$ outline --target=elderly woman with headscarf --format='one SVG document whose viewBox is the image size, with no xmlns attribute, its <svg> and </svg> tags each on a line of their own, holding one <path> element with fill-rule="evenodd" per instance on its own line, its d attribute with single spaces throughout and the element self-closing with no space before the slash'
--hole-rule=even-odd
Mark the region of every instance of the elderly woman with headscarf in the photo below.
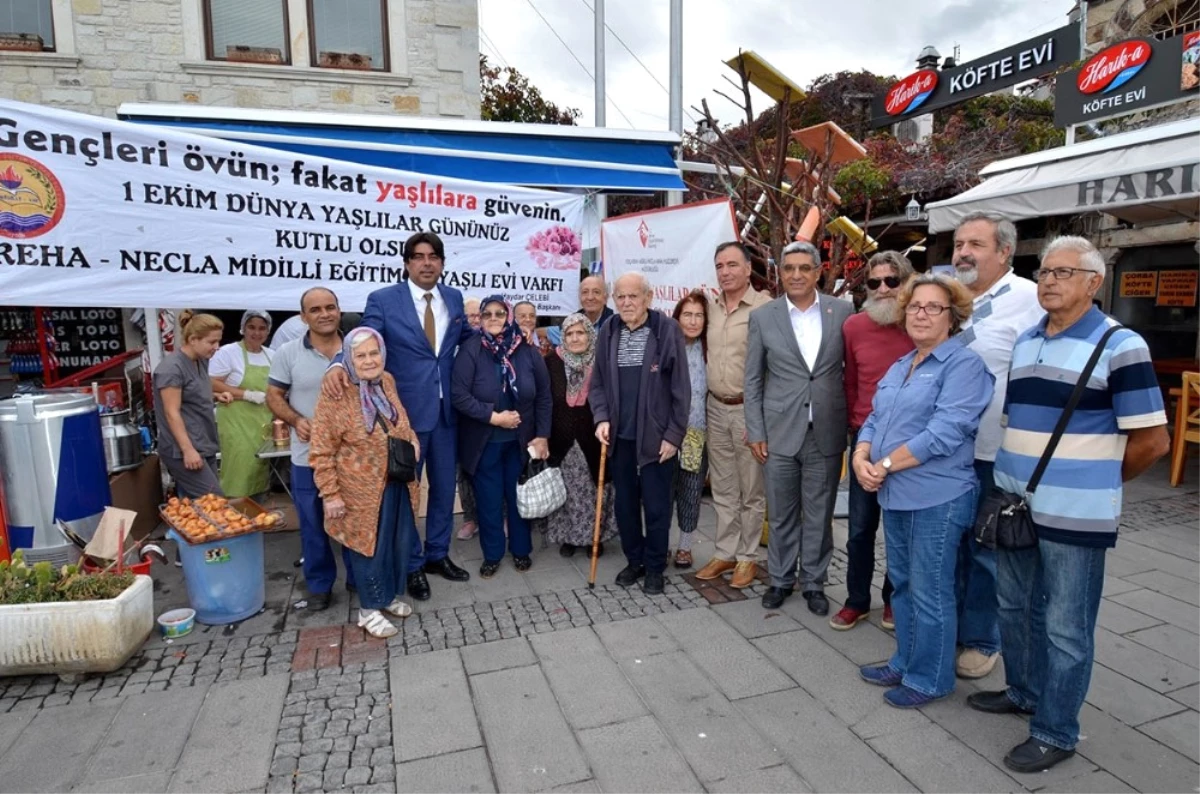
<svg viewBox="0 0 1200 794">
<path fill-rule="evenodd" d="M 419 483 L 388 480 L 389 437 L 410 442 L 418 459 L 420 454 L 419 442 L 398 395 L 393 377 L 384 371 L 386 347 L 382 336 L 372 328 L 358 327 L 345 336 L 343 355 L 349 381 L 357 391 L 340 400 L 319 396 L 312 428 L 309 459 L 314 480 L 323 500 L 326 533 L 349 550 L 348 559 L 361 603 L 357 623 L 373 636 L 382 638 L 397 634 L 397 628 L 383 613 L 404 618 L 412 613 L 411 606 L 402 599 L 406 586 L 409 548 L 416 530 L 414 510 L 419 501 Z"/>
<path fill-rule="evenodd" d="M 452 402 L 459 414 L 458 437 L 459 463 L 472 480 L 476 498 L 480 541 L 484 559 L 479 574 L 486 579 L 496 575 L 507 546 L 517 570 L 524 573 L 532 566 L 531 526 L 517 511 L 516 486 L 529 455 L 544 460 L 549 454 L 548 441 L 552 409 L 546 365 L 536 349 L 529 345 L 514 319 L 510 306 L 498 295 L 482 300 L 480 333 L 462 344 L 455 359 L 451 388 Z M 508 519 L 507 545 L 504 530 L 504 512 Z"/>
<path fill-rule="evenodd" d="M 579 547 L 589 554 L 593 538 L 596 491 L 600 470 L 601 445 L 594 432 L 595 423 L 587 398 L 595 358 L 596 332 L 590 320 L 583 313 L 574 313 L 561 323 L 561 344 L 545 358 L 553 403 L 549 464 L 559 467 L 567 488 L 567 502 L 542 522 L 547 542 L 559 544 L 560 555 L 572 557 Z M 607 484 L 601 535 L 602 542 L 615 536 L 612 485 Z M 603 553 L 602 544 L 597 552 Z"/>
<path fill-rule="evenodd" d="M 214 392 L 232 394 L 232 401 L 217 408 L 217 418 L 221 456 L 220 483 L 225 495 L 231 498 L 254 495 L 266 491 L 269 485 L 269 466 L 267 461 L 256 456 L 266 436 L 266 429 L 274 418 L 265 403 L 268 378 L 273 351 L 265 345 L 273 322 L 267 312 L 253 309 L 243 313 L 240 325 L 242 341 L 221 346 L 209 363 L 209 374 Z"/>
</svg>

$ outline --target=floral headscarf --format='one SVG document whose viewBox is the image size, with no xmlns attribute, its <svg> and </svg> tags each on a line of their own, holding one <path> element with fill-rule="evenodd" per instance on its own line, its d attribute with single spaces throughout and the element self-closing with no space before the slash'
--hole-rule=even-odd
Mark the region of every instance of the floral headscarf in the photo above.
<svg viewBox="0 0 1200 794">
<path fill-rule="evenodd" d="M 511 361 L 511 356 L 524 341 L 523 333 L 514 320 L 512 308 L 500 295 L 493 295 L 483 300 L 480 305 L 481 318 L 480 331 L 483 348 L 491 353 L 493 360 L 502 368 L 502 389 L 510 394 L 515 403 L 518 395 L 516 370 Z M 484 330 L 486 323 L 482 315 L 492 303 L 498 303 L 504 307 L 507 317 L 505 326 L 499 335 L 493 335 Z"/>
<path fill-rule="evenodd" d="M 567 382 L 567 390 L 566 399 L 569 407 L 578 407 L 586 404 L 596 352 L 596 331 L 591 321 L 582 313 L 573 313 L 564 319 L 561 324 L 563 343 L 556 348 L 559 357 L 564 362 Z M 587 336 L 587 349 L 582 353 L 572 353 L 566 350 L 565 341 L 567 330 L 581 324 Z"/>
<path fill-rule="evenodd" d="M 381 356 L 381 364 L 386 364 L 386 345 L 380 333 L 374 329 L 364 326 L 359 326 L 346 335 L 343 342 L 343 363 L 351 383 L 358 387 L 362 414 L 368 434 L 372 433 L 376 422 L 376 416 L 381 413 L 393 423 L 399 420 L 398 411 L 385 394 L 382 383 L 382 376 L 373 380 L 360 379 L 353 365 L 352 342 L 364 334 L 372 336 L 378 343 Z"/>
</svg>

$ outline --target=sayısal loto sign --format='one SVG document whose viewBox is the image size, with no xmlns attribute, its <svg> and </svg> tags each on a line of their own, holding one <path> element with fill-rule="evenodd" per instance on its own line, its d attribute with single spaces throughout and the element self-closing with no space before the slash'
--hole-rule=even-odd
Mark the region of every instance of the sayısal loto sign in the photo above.
<svg viewBox="0 0 1200 794">
<path fill-rule="evenodd" d="M 1162 40 L 1136 38 L 1115 43 L 1086 59 L 1080 68 L 1057 76 L 1055 90 L 1055 125 L 1062 127 L 1100 120 L 1197 97 L 1197 81 L 1188 79 L 1195 69 L 1200 44 L 1194 32 Z"/>
<path fill-rule="evenodd" d="M 903 79 L 875 98 L 872 108 L 872 127 L 881 127 L 917 115 L 930 112 L 1048 74 L 1074 61 L 1079 50 L 1079 28 L 1077 22 L 1020 43 L 965 64 L 938 72 L 931 69 L 920 70 Z M 927 84 L 927 90 L 913 92 L 914 86 Z"/>
</svg>

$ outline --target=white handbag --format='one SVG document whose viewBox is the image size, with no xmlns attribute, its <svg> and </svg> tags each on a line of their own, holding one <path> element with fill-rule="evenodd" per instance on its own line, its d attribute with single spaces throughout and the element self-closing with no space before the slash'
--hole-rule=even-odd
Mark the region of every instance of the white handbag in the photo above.
<svg viewBox="0 0 1200 794">
<path fill-rule="evenodd" d="M 567 495 L 565 482 L 559 468 L 550 466 L 545 460 L 531 459 L 527 462 L 516 487 L 517 511 L 524 519 L 537 519 L 544 518 L 555 512 L 565 504 Z"/>
</svg>

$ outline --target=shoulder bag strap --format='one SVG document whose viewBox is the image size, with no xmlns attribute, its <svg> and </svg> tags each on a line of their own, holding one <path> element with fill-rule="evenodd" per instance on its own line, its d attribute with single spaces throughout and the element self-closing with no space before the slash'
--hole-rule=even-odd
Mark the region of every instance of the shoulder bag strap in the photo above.
<svg viewBox="0 0 1200 794">
<path fill-rule="evenodd" d="M 1088 382 L 1109 339 L 1117 331 L 1124 327 L 1116 324 L 1107 330 L 1096 345 L 1078 380 L 1072 393 L 1056 424 L 1051 437 L 1037 465 L 1025 490 L 1027 495 L 1032 495 L 1037 487 L 1060 440 L 1065 431 L 1070 418 L 1081 399 Z"/>
</svg>

